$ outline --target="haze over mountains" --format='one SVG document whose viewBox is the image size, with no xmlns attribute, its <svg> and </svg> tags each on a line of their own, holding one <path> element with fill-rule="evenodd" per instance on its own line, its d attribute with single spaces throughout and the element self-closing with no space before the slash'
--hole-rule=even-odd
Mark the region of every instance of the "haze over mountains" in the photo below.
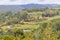
<svg viewBox="0 0 60 40">
<path fill-rule="evenodd" d="M 0 5 L 0 12 L 5 11 L 15 11 L 13 12 L 18 11 L 22 9 L 29 8 L 33 7 L 42 8 L 46 7 L 51 8 L 58 6 L 60 6 L 59 4 L 27 4 L 23 5 Z"/>
</svg>

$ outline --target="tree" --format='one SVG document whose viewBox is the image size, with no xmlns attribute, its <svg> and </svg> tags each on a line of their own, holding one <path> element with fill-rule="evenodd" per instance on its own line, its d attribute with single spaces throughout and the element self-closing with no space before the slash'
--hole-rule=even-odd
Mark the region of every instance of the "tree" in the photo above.
<svg viewBox="0 0 60 40">
<path fill-rule="evenodd" d="M 26 21 L 28 16 L 27 11 L 21 11 L 19 12 L 20 18 L 25 21 Z"/>
</svg>

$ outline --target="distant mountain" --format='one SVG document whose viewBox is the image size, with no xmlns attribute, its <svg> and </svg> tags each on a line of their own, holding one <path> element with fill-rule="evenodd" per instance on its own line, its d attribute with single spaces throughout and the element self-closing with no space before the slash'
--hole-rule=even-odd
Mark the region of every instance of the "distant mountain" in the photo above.
<svg viewBox="0 0 60 40">
<path fill-rule="evenodd" d="M 26 5 L 22 5 L 20 6 L 26 8 L 35 7 L 42 8 L 46 7 L 50 8 L 58 6 L 60 6 L 59 4 L 28 4 Z"/>
<path fill-rule="evenodd" d="M 27 4 L 23 5 L 0 5 L 0 11 L 15 11 L 13 12 L 18 11 L 22 9 L 29 8 L 33 7 L 42 8 L 46 7 L 51 8 L 58 6 L 60 6 L 60 5 L 56 4 Z"/>
</svg>

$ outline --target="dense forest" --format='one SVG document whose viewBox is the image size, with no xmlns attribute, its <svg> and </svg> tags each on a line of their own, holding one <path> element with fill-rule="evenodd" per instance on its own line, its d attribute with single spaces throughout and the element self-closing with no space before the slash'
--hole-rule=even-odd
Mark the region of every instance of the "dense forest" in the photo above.
<svg viewBox="0 0 60 40">
<path fill-rule="evenodd" d="M 60 9 L 58 8 L 47 8 L 49 7 L 44 8 L 30 7 L 32 8 L 28 8 L 20 10 L 17 12 L 5 11 L 7 12 L 0 12 L 0 40 L 60 40 Z"/>
</svg>

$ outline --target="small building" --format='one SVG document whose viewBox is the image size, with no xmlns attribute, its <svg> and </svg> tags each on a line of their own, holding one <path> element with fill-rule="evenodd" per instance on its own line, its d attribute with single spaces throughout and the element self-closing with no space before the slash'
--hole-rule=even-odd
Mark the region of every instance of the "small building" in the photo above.
<svg viewBox="0 0 60 40">
<path fill-rule="evenodd" d="M 32 30 L 23 30 L 23 32 L 30 32 Z"/>
</svg>

